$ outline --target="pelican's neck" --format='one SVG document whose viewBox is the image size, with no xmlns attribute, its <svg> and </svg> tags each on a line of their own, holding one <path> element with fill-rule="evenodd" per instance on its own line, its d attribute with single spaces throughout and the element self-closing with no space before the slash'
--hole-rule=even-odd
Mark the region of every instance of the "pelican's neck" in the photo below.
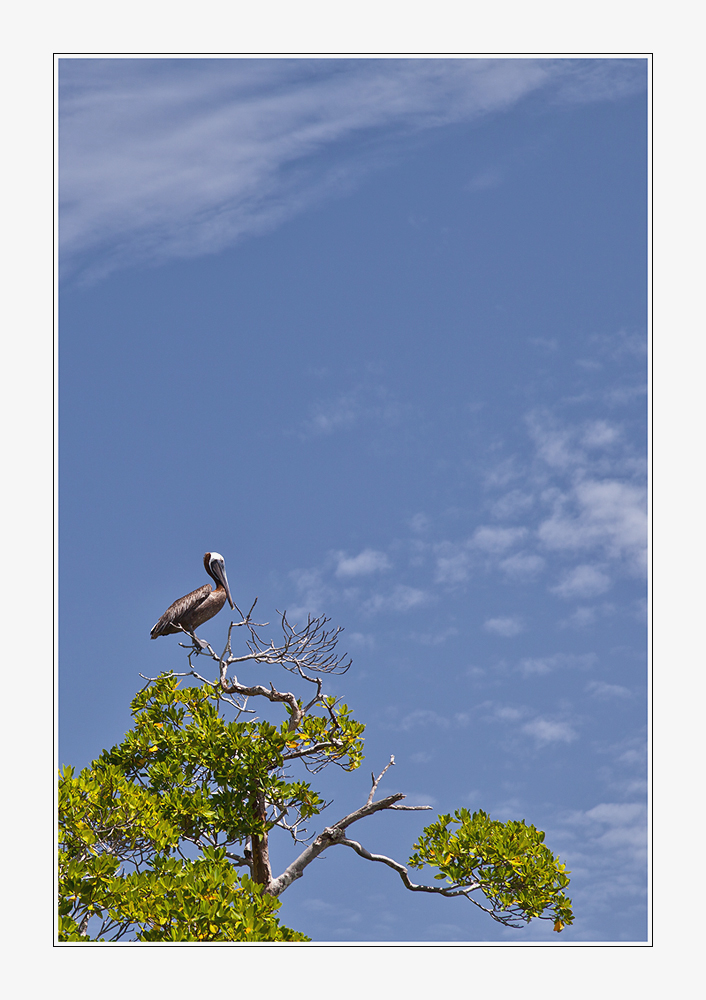
<svg viewBox="0 0 706 1000">
<path fill-rule="evenodd" d="M 218 590 L 225 591 L 225 587 L 215 574 L 213 572 L 210 567 L 209 561 L 204 558 L 204 562 L 205 568 L 207 573 L 216 585 L 215 590 L 218 591 Z"/>
</svg>

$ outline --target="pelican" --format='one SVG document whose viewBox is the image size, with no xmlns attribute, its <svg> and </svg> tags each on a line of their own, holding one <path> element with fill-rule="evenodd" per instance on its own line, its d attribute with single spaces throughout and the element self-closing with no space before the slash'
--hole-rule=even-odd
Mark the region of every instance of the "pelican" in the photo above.
<svg viewBox="0 0 706 1000">
<path fill-rule="evenodd" d="M 224 556 L 216 552 L 207 552 L 204 556 L 204 565 L 207 573 L 217 584 L 215 591 L 211 584 L 206 584 L 174 602 L 165 612 L 151 630 L 150 638 L 154 639 L 159 636 L 179 633 L 183 630 L 193 633 L 195 629 L 218 613 L 223 607 L 227 599 L 232 610 L 234 603 L 231 596 L 225 568 Z"/>
</svg>

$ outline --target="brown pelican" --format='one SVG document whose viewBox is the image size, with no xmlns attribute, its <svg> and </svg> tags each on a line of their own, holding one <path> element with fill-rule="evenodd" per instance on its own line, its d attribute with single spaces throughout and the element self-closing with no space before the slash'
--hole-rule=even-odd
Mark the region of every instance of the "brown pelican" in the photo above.
<svg viewBox="0 0 706 1000">
<path fill-rule="evenodd" d="M 234 607 L 226 574 L 224 557 L 216 552 L 207 552 L 204 556 L 204 564 L 206 571 L 217 584 L 215 591 L 211 584 L 206 584 L 174 602 L 165 612 L 151 630 L 151 640 L 159 636 L 179 633 L 183 630 L 194 633 L 195 629 L 218 613 L 223 607 L 227 599 L 232 609 Z"/>
</svg>

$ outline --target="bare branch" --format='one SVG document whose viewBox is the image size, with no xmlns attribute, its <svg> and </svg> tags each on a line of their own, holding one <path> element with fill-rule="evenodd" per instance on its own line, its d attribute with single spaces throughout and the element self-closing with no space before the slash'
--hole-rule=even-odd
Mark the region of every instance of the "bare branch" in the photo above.
<svg viewBox="0 0 706 1000">
<path fill-rule="evenodd" d="M 283 761 L 288 761 L 294 759 L 312 755 L 333 747 L 339 747 L 343 745 L 340 741 L 334 740 L 330 740 L 325 742 L 321 742 L 303 750 L 284 755 L 283 757 Z"/>
<path fill-rule="evenodd" d="M 413 891 L 422 891 L 435 893 L 447 896 L 453 896 L 464 895 L 480 887 L 480 883 L 475 882 L 463 887 L 444 886 L 432 887 L 411 883 L 406 866 L 382 855 L 374 855 L 357 842 L 342 837 L 338 842 L 353 849 L 362 857 L 368 860 L 384 863 L 399 873 L 406 887 Z"/>
<path fill-rule="evenodd" d="M 228 682 L 223 672 L 220 683 L 224 694 L 237 694 L 249 697 L 262 696 L 274 703 L 287 703 L 291 710 L 291 714 L 288 726 L 290 731 L 294 731 L 299 725 L 303 716 L 303 713 L 294 694 L 289 692 L 279 692 L 272 686 L 268 689 L 261 685 L 247 686 L 241 685 L 235 680 Z"/>
<path fill-rule="evenodd" d="M 389 768 L 395 764 L 394 755 L 391 754 L 390 761 L 377 778 L 375 778 L 374 771 L 371 775 L 373 783 L 370 793 L 367 800 L 368 805 L 372 802 L 374 795 L 380 781 Z"/>
<path fill-rule="evenodd" d="M 270 664 L 278 664 L 308 680 L 315 681 L 310 673 L 343 673 L 350 667 L 351 659 L 339 654 L 335 650 L 342 628 L 325 629 L 330 619 L 324 616 L 313 617 L 309 615 L 306 623 L 303 627 L 290 623 L 285 612 L 279 613 L 283 637 L 283 644 L 275 646 L 273 641 L 268 643 L 259 636 L 254 625 L 249 626 L 250 638 L 248 645 L 251 655 L 258 662 Z"/>
<path fill-rule="evenodd" d="M 346 816 L 331 827 L 326 828 L 302 854 L 277 878 L 270 883 L 265 891 L 278 897 L 293 881 L 302 876 L 305 868 L 326 849 L 345 838 L 345 832 L 346 828 L 359 820 L 376 812 L 389 808 L 405 797 L 403 793 L 396 793 L 374 803 L 368 803 Z"/>
<path fill-rule="evenodd" d="M 336 647 L 342 628 L 326 629 L 329 619 L 324 616 L 314 617 L 309 615 L 303 627 L 290 623 L 285 612 L 279 613 L 283 639 L 278 645 L 261 637 L 258 630 L 269 623 L 253 623 L 251 616 L 257 602 L 256 598 L 246 615 L 236 605 L 241 621 L 231 621 L 224 650 L 220 655 L 214 651 L 210 644 L 181 626 L 176 626 L 191 639 L 191 645 L 179 643 L 187 652 L 191 675 L 203 683 L 210 683 L 193 668 L 192 657 L 204 655 L 218 663 L 220 690 L 225 695 L 238 695 L 246 699 L 250 697 L 265 697 L 272 702 L 284 702 L 291 708 L 290 731 L 296 730 L 306 713 L 316 704 L 321 704 L 327 711 L 335 728 L 340 727 L 332 706 L 322 693 L 322 680 L 318 673 L 343 673 L 350 667 L 351 659 L 336 653 Z M 248 662 L 281 666 L 311 683 L 316 684 L 316 695 L 302 709 L 293 693 L 278 692 L 271 683 L 269 692 L 263 685 L 244 686 L 240 684 L 235 676 L 228 680 L 228 668 L 234 664 Z M 232 632 L 235 627 L 246 627 L 250 637 L 246 641 L 248 653 L 236 656 L 232 650 Z M 230 702 L 239 712 L 250 711 L 245 708 L 245 703 Z"/>
</svg>

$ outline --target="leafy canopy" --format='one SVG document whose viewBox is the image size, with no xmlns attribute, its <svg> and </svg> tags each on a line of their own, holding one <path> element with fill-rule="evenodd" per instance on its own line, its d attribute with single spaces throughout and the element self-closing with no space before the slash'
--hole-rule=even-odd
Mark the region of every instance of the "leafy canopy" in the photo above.
<svg viewBox="0 0 706 1000">
<path fill-rule="evenodd" d="M 453 889 L 474 885 L 482 891 L 496 915 L 502 914 L 509 926 L 519 926 L 535 917 L 554 918 L 554 930 L 560 931 L 574 920 L 570 901 L 562 891 L 569 883 L 566 868 L 544 844 L 545 834 L 523 821 L 494 821 L 482 810 L 471 815 L 467 809 L 460 809 L 453 814 L 440 815 L 438 821 L 425 828 L 423 834 L 413 846 L 415 851 L 409 861 L 410 866 L 419 870 L 428 864 L 439 869 L 436 880 L 445 879 Z"/>
<path fill-rule="evenodd" d="M 327 697 L 303 711 L 292 729 L 292 707 L 285 705 L 289 718 L 278 727 L 266 721 L 226 721 L 221 714 L 222 693 L 218 684 L 180 688 L 176 676 L 163 674 L 132 699 L 134 724 L 120 744 L 106 751 L 77 777 L 69 766 L 59 774 L 59 823 L 60 941 L 133 939 L 139 941 L 306 941 L 306 936 L 279 924 L 279 899 L 237 868 L 250 872 L 250 839 L 265 838 L 275 825 L 284 826 L 301 846 L 306 832 L 304 824 L 327 806 L 308 781 L 291 779 L 287 770 L 295 761 L 314 773 L 331 762 L 351 771 L 363 761 L 363 725 L 353 719 L 347 706 Z M 518 926 L 536 917 L 553 920 L 557 932 L 574 919 L 563 891 L 569 880 L 565 868 L 544 844 L 544 834 L 521 821 L 500 822 L 462 808 L 425 828 L 408 863 L 415 869 L 433 865 L 446 885 L 425 889 L 447 895 L 465 895 L 504 925 Z M 469 895 L 481 891 L 488 907 Z"/>
<path fill-rule="evenodd" d="M 121 744 L 105 752 L 77 777 L 69 766 L 61 773 L 59 787 L 60 939 L 88 941 L 86 917 L 101 917 L 99 939 L 116 940 L 133 933 L 137 940 L 307 940 L 306 936 L 280 926 L 275 914 L 281 903 L 247 877 L 241 877 L 229 859 L 233 847 L 272 828 L 252 806 L 258 792 L 301 822 L 319 813 L 325 804 L 308 782 L 287 780 L 282 773 L 285 757 L 321 745 L 334 731 L 332 716 L 307 715 L 294 735 L 285 722 L 278 728 L 267 722 L 227 722 L 218 714 L 219 691 L 210 686 L 180 688 L 174 676 L 163 676 L 138 694 L 131 702 L 135 723 Z M 348 770 L 358 766 L 362 758 L 362 725 L 352 720 L 347 706 L 329 704 L 335 723 L 335 739 L 328 756 Z M 195 860 L 185 855 L 189 848 L 201 852 Z"/>
</svg>

